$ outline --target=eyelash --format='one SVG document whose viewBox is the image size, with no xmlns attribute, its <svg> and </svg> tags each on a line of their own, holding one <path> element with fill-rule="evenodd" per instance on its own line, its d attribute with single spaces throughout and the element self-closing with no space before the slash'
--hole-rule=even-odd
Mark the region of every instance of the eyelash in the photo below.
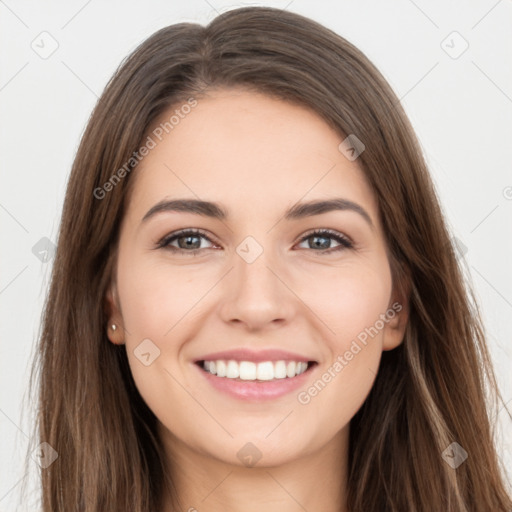
<svg viewBox="0 0 512 512">
<path fill-rule="evenodd" d="M 211 243 L 215 243 L 210 239 L 206 233 L 198 229 L 188 229 L 163 237 L 157 244 L 157 249 L 161 248 L 171 250 L 172 252 L 183 253 L 194 256 L 205 248 L 203 248 L 188 250 L 171 246 L 169 244 L 177 239 L 192 235 L 199 235 L 203 237 Z M 324 250 L 314 251 L 323 255 L 326 254 L 330 254 L 339 250 L 348 249 L 352 249 L 354 246 L 352 242 L 347 237 L 329 229 L 321 229 L 312 231 L 300 239 L 298 243 L 301 243 L 314 236 L 322 236 L 333 239 L 341 245 L 337 247 Z"/>
</svg>

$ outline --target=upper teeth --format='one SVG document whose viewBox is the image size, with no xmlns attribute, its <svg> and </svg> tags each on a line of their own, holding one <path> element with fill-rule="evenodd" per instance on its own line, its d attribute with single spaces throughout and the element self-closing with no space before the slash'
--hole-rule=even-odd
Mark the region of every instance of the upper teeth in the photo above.
<svg viewBox="0 0 512 512">
<path fill-rule="evenodd" d="M 203 368 L 211 373 L 220 377 L 225 377 L 233 379 L 239 378 L 243 380 L 265 380 L 280 379 L 288 377 L 290 378 L 305 372 L 308 366 L 307 362 L 283 361 L 275 361 L 277 362 L 268 361 L 257 363 L 248 361 L 220 360 L 214 361 L 203 361 Z"/>
</svg>

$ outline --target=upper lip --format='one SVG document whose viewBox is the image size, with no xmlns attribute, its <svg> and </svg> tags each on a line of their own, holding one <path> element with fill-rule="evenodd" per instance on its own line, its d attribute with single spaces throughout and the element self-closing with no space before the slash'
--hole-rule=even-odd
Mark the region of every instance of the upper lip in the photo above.
<svg viewBox="0 0 512 512">
<path fill-rule="evenodd" d="M 267 349 L 255 351 L 245 348 L 241 348 L 239 349 L 227 350 L 208 354 L 196 359 L 194 362 L 222 360 L 249 361 L 253 362 L 276 361 L 282 360 L 287 361 L 307 362 L 316 360 L 299 354 L 284 350 L 278 349 Z"/>
</svg>

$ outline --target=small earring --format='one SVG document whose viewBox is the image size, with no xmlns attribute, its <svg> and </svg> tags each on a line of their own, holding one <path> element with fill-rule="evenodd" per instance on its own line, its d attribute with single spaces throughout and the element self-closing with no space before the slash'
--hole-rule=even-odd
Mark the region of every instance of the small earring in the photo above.
<svg viewBox="0 0 512 512">
<path fill-rule="evenodd" d="M 117 328 L 116 324 L 112 324 L 111 327 L 114 332 Z"/>
</svg>

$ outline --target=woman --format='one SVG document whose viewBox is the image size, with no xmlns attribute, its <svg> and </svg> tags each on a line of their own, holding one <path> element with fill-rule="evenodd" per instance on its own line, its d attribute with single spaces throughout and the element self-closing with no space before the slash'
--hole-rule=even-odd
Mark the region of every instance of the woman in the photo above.
<svg viewBox="0 0 512 512">
<path fill-rule="evenodd" d="M 48 444 L 59 456 L 42 470 L 43 511 L 268 510 L 506 512 L 512 507 L 502 476 L 484 391 L 486 384 L 500 399 L 479 317 L 467 295 L 441 210 L 415 135 L 395 94 L 366 56 L 344 39 L 303 16 L 270 8 L 254 7 L 224 12 L 206 27 L 185 23 L 164 28 L 145 41 L 118 69 L 94 110 L 78 150 L 67 189 L 56 256 L 35 369 L 40 376 L 39 442 Z"/>
</svg>

